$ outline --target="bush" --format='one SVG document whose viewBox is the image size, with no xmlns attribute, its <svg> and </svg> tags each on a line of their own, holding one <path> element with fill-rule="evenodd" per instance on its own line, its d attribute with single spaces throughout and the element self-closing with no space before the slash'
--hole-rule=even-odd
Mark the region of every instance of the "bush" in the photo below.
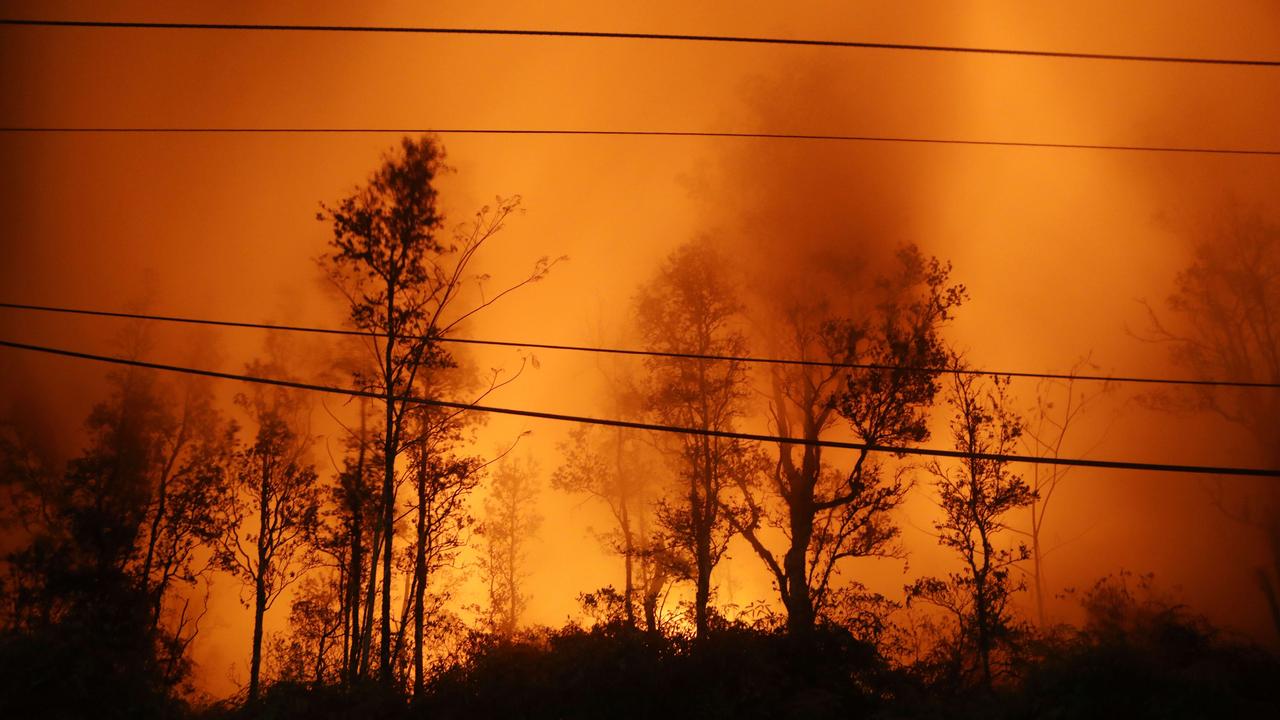
<svg viewBox="0 0 1280 720">
<path fill-rule="evenodd" d="M 721 628 L 703 642 L 657 637 L 616 625 L 586 630 L 572 627 L 509 643 L 495 642 L 477 648 L 470 662 L 446 672 L 434 682 L 417 706 L 423 717 L 442 718 L 504 717 L 523 718 L 632 718 L 854 717 L 867 714 L 878 702 L 877 688 L 888 672 L 873 649 L 836 630 L 819 630 L 804 644 L 783 635 L 735 627 Z"/>
</svg>

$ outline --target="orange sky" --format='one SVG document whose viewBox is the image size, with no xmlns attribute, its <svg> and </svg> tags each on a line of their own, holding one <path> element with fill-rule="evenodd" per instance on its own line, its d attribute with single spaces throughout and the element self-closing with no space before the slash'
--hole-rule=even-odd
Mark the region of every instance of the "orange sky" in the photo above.
<svg viewBox="0 0 1280 720">
<path fill-rule="evenodd" d="M 1274 158 L 1180 156 L 1064 150 L 677 139 L 444 136 L 454 173 L 441 183 L 445 207 L 458 222 L 495 195 L 522 194 L 525 208 L 480 260 L 496 282 L 516 277 L 540 255 L 570 255 L 551 277 L 468 327 L 472 337 L 627 345 L 629 298 L 671 248 L 701 232 L 727 238 L 752 268 L 753 238 L 765 227 L 780 248 L 912 241 L 950 261 L 972 295 L 949 334 L 978 367 L 1062 372 L 1086 352 L 1107 372 L 1172 375 L 1160 351 L 1126 332 L 1144 327 L 1140 297 L 1161 303 L 1205 218 L 1227 201 L 1280 212 L 1280 163 Z M 1280 71 L 837 49 L 515 38 L 0 28 L 0 125 L 509 127 L 800 132 L 1122 144 L 1280 147 Z M 0 134 L 0 209 L 6 221 L 0 248 L 0 300 L 113 309 L 149 296 L 157 312 L 257 321 L 337 325 L 342 313 L 324 296 L 313 261 L 324 249 L 329 229 L 314 220 L 318 202 L 338 200 L 366 177 L 395 136 L 28 135 Z M 5 2 L 0 16 L 40 18 L 466 26 L 774 36 L 1145 54 L 1280 58 L 1280 10 L 1272 3 L 943 3 L 629 3 L 271 3 L 102 3 L 90 13 L 72 2 Z M 1058 589 L 1122 569 L 1148 570 L 1233 627 L 1259 632 L 1266 622 L 1249 574 L 1254 550 L 1240 529 L 1209 510 L 1197 478 L 1080 471 L 1056 502 L 1048 534 L 1067 544 L 1053 556 L 1050 583 Z M 547 489 L 542 497 L 543 530 L 533 549 L 532 622 L 557 624 L 574 612 L 577 593 L 619 581 L 616 562 L 597 550 L 587 526 L 605 527 L 604 513 Z M 1138 407 L 1125 389 L 1100 406 L 1075 447 L 1099 458 L 1244 465 L 1243 444 L 1206 419 L 1160 417 Z M 22 396 L 62 423 L 76 427 L 101 388 L 102 368 L 2 351 L 0 382 L 10 400 Z M 603 416 L 600 376 L 590 358 L 539 352 L 540 367 L 493 399 L 494 404 Z M 196 654 L 202 687 L 220 695 L 244 677 L 248 617 L 223 579 Z M 947 559 L 926 534 L 932 505 L 921 491 L 904 511 L 912 564 L 849 569 L 891 595 L 916 574 L 946 569 Z M 1 312 L 0 337 L 108 352 L 113 325 Z M 532 428 L 524 446 L 550 471 L 565 427 L 497 417 L 481 438 L 484 451 Z M 728 565 L 734 602 L 772 597 L 754 556 L 735 548 Z M 226 331 L 205 366 L 237 370 L 262 347 L 253 333 Z M 157 359 L 184 359 L 176 331 L 164 330 Z M 517 366 L 514 352 L 485 351 L 479 366 Z M 1020 401 L 1029 408 L 1035 388 L 1019 384 Z M 269 629 L 281 628 L 288 608 L 274 610 Z"/>
</svg>

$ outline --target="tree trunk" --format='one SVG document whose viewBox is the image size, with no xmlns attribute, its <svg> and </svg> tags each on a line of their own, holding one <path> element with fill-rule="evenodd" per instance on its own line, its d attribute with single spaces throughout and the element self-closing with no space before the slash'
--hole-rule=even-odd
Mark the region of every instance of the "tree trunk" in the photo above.
<svg viewBox="0 0 1280 720">
<path fill-rule="evenodd" d="M 647 528 L 646 516 L 642 511 L 639 517 L 639 535 L 645 553 L 641 566 L 641 572 L 644 585 L 642 591 L 642 610 L 644 615 L 646 632 L 651 635 L 657 635 L 657 604 L 661 589 L 661 585 L 665 579 Z"/>
<path fill-rule="evenodd" d="M 166 511 L 168 485 L 167 468 L 162 474 L 157 489 L 156 507 L 149 528 L 146 553 L 142 571 L 139 578 L 143 595 L 153 602 L 152 623 L 153 630 L 158 624 L 161 608 L 162 588 L 151 588 L 150 582 L 156 547 L 159 537 L 159 529 Z M 151 596 L 155 591 L 155 598 Z"/>
<path fill-rule="evenodd" d="M 424 633 L 424 615 L 426 575 L 426 463 L 425 455 L 426 449 L 424 444 L 422 452 L 422 465 L 419 469 L 417 487 L 418 512 L 417 517 L 417 543 L 415 556 L 414 627 L 414 695 L 420 697 L 424 684 L 423 649 Z"/>
<path fill-rule="evenodd" d="M 352 582 L 349 576 L 349 568 L 340 568 L 339 583 L 339 629 L 341 644 L 338 669 L 338 679 L 341 687 L 349 687 L 351 679 L 350 668 L 354 636 L 352 630 L 351 617 Z"/>
<path fill-rule="evenodd" d="M 313 687 L 317 689 L 324 685 L 324 675 L 325 665 L 324 660 L 326 644 L 328 638 L 327 634 L 322 634 L 318 641 L 317 655 L 315 665 Z M 329 632 L 326 629 L 325 633 Z"/>
<path fill-rule="evenodd" d="M 705 640 L 709 633 L 708 607 L 710 595 L 710 578 L 713 567 L 711 548 L 711 539 L 712 523 L 706 507 L 709 495 L 713 491 L 708 446 L 710 441 L 703 441 L 704 455 L 702 477 L 693 480 L 694 486 L 690 499 L 694 516 L 692 519 L 695 537 L 696 588 L 695 593 L 695 630 L 697 640 Z M 696 487 L 698 483 L 702 484 L 701 488 Z"/>
<path fill-rule="evenodd" d="M 167 469 L 161 478 L 157 491 L 156 509 L 149 529 L 146 554 L 139 580 L 141 584 L 142 595 L 150 600 L 152 607 L 151 626 L 154 631 L 158 626 L 162 609 L 164 587 L 160 584 L 153 588 L 150 584 L 156 546 L 159 538 L 159 529 L 166 511 L 168 486 Z"/>
<path fill-rule="evenodd" d="M 992 689 L 992 676 L 990 664 L 990 640 L 989 636 L 987 599 L 985 595 L 985 578 L 979 576 L 975 581 L 975 589 L 977 596 L 975 619 L 978 651 L 982 676 L 982 685 L 988 692 Z"/>
<path fill-rule="evenodd" d="M 364 574 L 363 561 L 363 519 L 364 505 L 363 500 L 367 442 L 365 409 L 366 401 L 362 397 L 360 407 L 360 424 L 359 447 L 357 457 L 356 473 L 350 495 L 351 528 L 350 547 L 350 578 L 348 582 L 348 612 L 350 616 L 349 645 L 344 671 L 347 684 L 351 683 L 360 675 L 362 639 L 360 609 L 361 582 Z"/>
<path fill-rule="evenodd" d="M 1033 501 L 1031 505 L 1032 519 L 1032 528 L 1031 532 L 1033 567 L 1033 576 L 1038 625 L 1042 629 L 1046 628 L 1047 620 L 1043 592 L 1043 570 L 1040 539 L 1040 529 L 1038 509 L 1038 504 Z"/>
<path fill-rule="evenodd" d="M 152 611 L 151 626 L 153 630 L 158 627 L 162 610 L 163 598 L 166 588 L 166 572 L 162 572 L 162 578 L 154 588 L 150 586 L 151 574 L 161 527 L 167 510 L 167 496 L 174 465 L 186 442 L 187 430 L 191 400 L 188 396 L 184 402 L 183 415 L 172 449 L 165 461 L 160 473 L 156 490 L 157 497 L 154 514 L 149 527 L 146 554 L 140 579 L 143 597 L 149 597 L 152 603 Z"/>
<path fill-rule="evenodd" d="M 391 580 L 393 553 L 395 502 L 394 473 L 396 452 L 395 399 L 393 356 L 395 341 L 395 328 L 394 280 L 388 290 L 387 316 L 388 332 L 385 345 L 384 386 L 385 393 L 384 472 L 382 493 L 383 505 L 383 533 L 384 537 L 383 556 L 381 643 L 379 676 L 384 685 L 388 686 L 392 683 L 391 651 Z"/>
<path fill-rule="evenodd" d="M 347 591 L 348 599 L 347 615 L 349 616 L 349 647 L 344 670 L 348 684 L 354 681 L 359 672 L 361 628 L 360 614 L 361 608 L 361 581 L 363 577 L 363 563 L 361 541 L 362 526 L 358 513 L 353 515 L 351 546 L 351 559 Z"/>
<path fill-rule="evenodd" d="M 403 599 L 399 626 L 393 634 L 392 651 L 391 658 L 399 658 L 405 646 L 405 640 L 409 630 L 409 617 L 411 613 L 417 578 L 415 572 L 409 572 L 404 575 L 404 583 L 402 597 Z"/>
<path fill-rule="evenodd" d="M 787 615 L 787 632 L 794 637 L 806 637 L 811 636 L 815 621 L 812 590 L 809 584 L 808 552 L 812 541 L 816 512 L 815 489 L 822 464 L 820 451 L 813 447 L 806 447 L 798 468 L 789 458 L 782 470 L 786 475 L 787 495 L 784 499 L 787 509 L 790 540 L 787 550 L 782 558 L 780 592 Z M 818 440 L 821 421 L 806 415 L 803 419 L 803 436 L 812 440 Z M 783 426 L 784 434 L 789 431 L 789 426 Z M 765 552 L 757 548 L 758 553 Z"/>
<path fill-rule="evenodd" d="M 635 628 L 635 595 L 633 561 L 635 549 L 626 507 L 624 503 L 621 514 L 623 519 L 622 523 L 624 546 L 624 561 L 625 583 L 624 587 L 625 609 L 625 618 L 628 628 Z"/>
<path fill-rule="evenodd" d="M 255 702 L 259 696 L 261 661 L 261 651 L 263 631 L 263 622 L 265 611 L 265 601 L 263 584 L 260 575 L 256 585 L 254 615 L 254 626 L 252 644 L 249 695 L 249 703 Z"/>
<path fill-rule="evenodd" d="M 517 624 L 517 584 L 516 571 L 519 529 L 519 509 L 517 505 L 517 492 L 512 491 L 509 509 L 509 516 L 511 532 L 507 549 L 506 565 L 508 597 L 507 625 L 506 632 L 508 639 L 513 638 Z"/>
<path fill-rule="evenodd" d="M 264 617 L 266 604 L 266 575 L 271 570 L 268 550 L 271 539 L 269 535 L 269 480 L 270 470 L 264 458 L 261 482 L 259 490 L 259 525 L 257 541 L 257 571 L 255 575 L 254 610 L 254 623 L 251 658 L 249 699 L 251 703 L 257 700 L 259 693 L 259 684 L 261 665 L 261 649 Z"/>
<path fill-rule="evenodd" d="M 381 550 L 381 530 L 376 528 L 372 545 L 371 557 L 376 559 L 369 564 L 369 577 L 366 591 L 360 662 L 360 675 L 367 677 L 372 656 L 371 650 L 372 644 L 374 613 L 379 582 L 378 572 L 379 564 L 376 560 Z"/>
<path fill-rule="evenodd" d="M 981 542 L 983 557 L 981 566 L 975 569 L 974 576 L 976 638 L 984 689 L 990 692 L 992 688 L 992 675 L 990 662 L 991 636 L 990 600 L 987 585 L 991 569 L 991 549 L 985 529 L 979 524 L 979 535 Z"/>
<path fill-rule="evenodd" d="M 619 492 L 619 516 L 624 546 L 624 589 L 625 617 L 628 628 L 635 628 L 633 559 L 634 555 L 634 545 L 629 514 L 629 488 L 624 478 L 623 447 L 623 432 L 620 427 L 617 432 L 615 459 L 615 469 Z"/>
<path fill-rule="evenodd" d="M 814 512 L 810 504 L 798 498 L 789 503 L 791 542 L 783 559 L 783 569 L 787 585 L 783 590 L 783 599 L 788 615 L 787 622 L 788 632 L 795 637 L 808 636 L 813 630 L 815 619 L 807 569 L 808 551 L 812 537 Z"/>
<path fill-rule="evenodd" d="M 695 621 L 696 639 L 701 640 L 706 639 L 709 633 L 708 608 L 710 593 L 710 569 L 709 554 L 701 544 L 698 550 L 698 562 L 695 599 Z"/>
</svg>

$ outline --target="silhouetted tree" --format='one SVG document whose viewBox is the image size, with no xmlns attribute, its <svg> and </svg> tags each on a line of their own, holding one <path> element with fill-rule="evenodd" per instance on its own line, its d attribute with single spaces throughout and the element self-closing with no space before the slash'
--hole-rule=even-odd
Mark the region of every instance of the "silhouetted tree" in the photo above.
<svg viewBox="0 0 1280 720">
<path fill-rule="evenodd" d="M 632 627 L 636 626 L 637 578 L 644 579 L 654 571 L 643 567 L 637 571 L 636 565 L 649 565 L 653 559 L 644 550 L 651 542 L 643 530 L 646 499 L 644 476 L 647 468 L 640 452 L 639 439 L 635 433 L 622 428 L 601 428 L 582 426 L 572 430 L 568 440 L 560 445 L 562 463 L 552 475 L 552 486 L 563 491 L 588 495 L 597 499 L 609 508 L 617 527 L 603 538 L 611 550 L 622 556 L 624 563 L 624 588 L 621 600 L 625 622 Z M 652 617 L 650 612 L 647 621 L 652 632 Z"/>
<path fill-rule="evenodd" d="M 670 547 L 668 538 L 659 531 L 646 531 L 642 530 L 641 535 L 646 541 L 636 549 L 640 560 L 639 590 L 640 602 L 644 618 L 646 632 L 653 636 L 661 631 L 662 609 L 674 583 L 693 575 L 686 555 L 681 549 Z"/>
<path fill-rule="evenodd" d="M 639 328 L 647 351 L 738 357 L 746 354 L 746 339 L 738 326 L 741 311 L 724 256 L 707 238 L 683 244 L 667 258 L 653 279 L 639 291 L 635 300 Z M 740 440 L 693 433 L 678 435 L 669 446 L 679 477 L 678 488 L 658 505 L 657 517 L 671 541 L 666 544 L 687 554 L 695 585 L 694 611 L 697 637 L 706 638 L 712 571 L 722 556 L 733 533 L 723 505 L 723 492 L 735 482 L 744 483 L 755 473 L 753 448 Z M 650 356 L 645 361 L 648 376 L 643 387 L 647 410 L 659 423 L 711 433 L 731 431 L 742 413 L 747 391 L 747 364 L 739 360 L 709 361 L 672 357 Z"/>
<path fill-rule="evenodd" d="M 362 397 L 358 408 L 359 418 L 355 428 L 349 429 L 341 466 L 330 489 L 330 499 L 322 523 L 330 535 L 324 544 L 340 565 L 340 614 L 343 620 L 341 678 L 344 684 L 349 684 L 364 676 L 368 668 L 370 650 L 372 646 L 372 607 L 377 588 L 377 555 L 381 540 L 380 481 L 380 445 L 368 430 L 366 402 Z"/>
<path fill-rule="evenodd" d="M 41 442 L 43 433 L 27 417 L 27 422 L 17 421 L 22 411 L 15 407 L 10 417 L 0 423 L 0 494 L 0 532 L 17 539 L 17 546 L 6 547 L 1 566 L 3 572 L 0 595 L 4 603 L 0 613 L 0 625 L 9 629 L 25 628 L 43 614 L 37 598 L 43 594 L 45 579 L 37 570 L 42 566 L 35 560 L 40 553 L 36 548 L 52 541 L 57 520 L 56 503 L 60 481 L 58 474 L 62 464 L 48 445 Z"/>
<path fill-rule="evenodd" d="M 745 538 L 770 571 L 787 612 L 788 629 L 795 635 L 807 635 L 826 606 L 829 589 L 843 559 L 898 555 L 898 531 L 887 514 L 901 503 L 908 488 L 900 470 L 891 472 L 866 449 L 859 451 L 850 470 L 841 470 L 827 463 L 818 444 L 842 423 L 857 441 L 871 445 L 897 445 L 920 442 L 928 438 L 927 415 L 938 390 L 936 373 L 920 370 L 945 366 L 947 357 L 940 331 L 964 296 L 963 286 L 950 284 L 950 267 L 935 259 L 925 260 L 913 245 L 899 250 L 895 272 L 863 287 L 849 287 L 857 317 L 843 316 L 822 296 L 798 300 L 785 309 L 776 340 L 779 353 L 811 363 L 771 368 L 772 400 L 769 412 L 779 433 L 808 443 L 779 443 L 778 460 L 766 485 L 777 506 L 758 489 L 743 485 L 734 500 L 744 510 L 733 516 Z M 780 554 L 769 547 L 770 528 L 779 530 L 787 545 Z M 850 591 L 861 594 L 861 586 L 854 582 Z"/>
<path fill-rule="evenodd" d="M 235 423 L 225 420 L 214 404 L 212 389 L 202 379 L 182 378 L 168 386 L 167 394 L 178 393 L 176 400 L 167 400 L 159 421 L 157 454 L 152 472 L 151 490 L 135 568 L 142 590 L 150 599 L 152 624 L 159 636 L 167 673 L 179 678 L 186 651 L 197 635 L 200 622 L 207 610 L 213 564 L 206 547 L 217 532 L 217 505 L 229 482 L 227 474 L 234 446 Z M 201 581 L 205 584 L 202 596 L 196 588 Z M 183 587 L 183 592 L 174 592 L 176 586 Z"/>
<path fill-rule="evenodd" d="M 1024 430 L 1024 443 L 1031 455 L 1056 458 L 1062 457 L 1063 449 L 1068 435 L 1081 416 L 1112 387 L 1107 383 L 1091 391 L 1078 388 L 1075 377 L 1090 363 L 1085 358 L 1073 366 L 1067 379 L 1044 379 L 1039 382 L 1033 422 Z M 1032 586 L 1035 596 L 1038 625 L 1043 629 L 1049 625 L 1045 603 L 1045 557 L 1056 548 L 1045 548 L 1043 536 L 1047 512 L 1056 490 L 1073 468 L 1059 465 L 1033 464 L 1030 469 L 1029 487 L 1036 493 L 1029 506 L 1030 526 L 1029 532 Z"/>
<path fill-rule="evenodd" d="M 20 436 L 14 436 L 8 464 L 14 472 L 26 474 L 26 487 L 16 488 L 31 495 L 21 504 L 28 506 L 23 521 L 32 537 L 28 546 L 8 557 L 15 575 L 14 588 L 22 599 L 17 621 L 21 625 L 56 623 L 109 585 L 146 599 L 146 583 L 135 574 L 150 496 L 150 482 L 159 443 L 158 435 L 163 409 L 153 374 L 138 370 L 110 374 L 111 397 L 95 405 L 86 422 L 89 439 L 86 449 L 68 463 L 64 474 L 35 465 L 39 458 L 29 456 Z"/>
<path fill-rule="evenodd" d="M 1167 299 L 1172 321 L 1162 321 L 1152 309 L 1149 315 L 1154 340 L 1168 345 L 1173 361 L 1201 378 L 1264 383 L 1280 383 L 1280 226 L 1259 211 L 1248 212 L 1237 209 L 1225 215 L 1213 234 L 1196 243 L 1192 264 L 1177 276 L 1175 292 Z M 1250 485 L 1247 479 L 1232 479 L 1232 490 L 1218 483 L 1214 488 L 1216 503 L 1231 517 L 1258 530 L 1270 554 L 1271 567 L 1256 567 L 1257 583 L 1266 598 L 1276 631 L 1280 634 L 1280 485 L 1267 479 Z M 1280 468 L 1280 391 L 1246 387 L 1200 387 L 1192 397 L 1190 408 L 1214 412 L 1247 432 L 1257 448 L 1260 461 L 1268 467 Z M 1189 404 L 1167 395 L 1159 399 L 1171 409 L 1185 409 Z"/>
<path fill-rule="evenodd" d="M 617 598 L 621 621 L 631 628 L 637 625 L 637 605 L 641 609 L 645 630 L 651 634 L 658 632 L 658 604 L 676 576 L 689 574 L 683 570 L 677 571 L 674 554 L 667 551 L 654 527 L 653 506 L 659 491 L 659 472 L 654 444 L 636 430 L 582 426 L 571 431 L 569 438 L 558 446 L 563 460 L 552 477 L 552 486 L 564 491 L 590 496 L 607 506 L 616 524 L 613 530 L 597 535 L 604 546 L 623 558 L 623 591 Z M 636 384 L 635 369 L 617 361 L 610 363 L 597 356 L 597 367 L 604 379 L 611 417 L 627 420 L 643 420 L 645 400 Z M 614 591 L 611 585 L 590 596 L 597 603 L 595 613 L 602 606 L 611 608 Z"/>
<path fill-rule="evenodd" d="M 305 459 L 313 440 L 302 426 L 305 406 L 296 391 L 280 387 L 259 387 L 251 394 L 238 396 L 237 401 L 249 415 L 256 428 L 254 442 L 236 452 L 231 469 L 231 487 L 219 509 L 221 530 L 214 539 L 218 564 L 239 579 L 249 589 L 254 616 L 248 701 L 258 699 L 261 668 L 264 615 L 283 591 L 315 563 L 314 542 L 319 522 L 320 490 L 315 470 Z M 282 378 L 278 365 L 256 361 L 248 366 L 247 375 Z"/>
<path fill-rule="evenodd" d="M 489 624 L 493 632 L 511 638 L 518 627 L 520 617 L 527 605 L 528 595 L 523 589 L 523 582 L 527 575 L 527 544 L 543 521 L 533 508 L 537 493 L 537 466 L 530 458 L 523 461 L 504 459 L 497 466 L 492 475 L 489 495 L 484 503 L 485 515 L 480 531 L 485 545 L 480 567 L 489 593 Z"/>
<path fill-rule="evenodd" d="M 945 578 L 922 578 L 907 588 L 909 599 L 920 599 L 952 612 L 958 624 L 958 661 L 972 648 L 981 684 L 989 690 L 993 681 L 992 654 L 998 643 L 1007 642 L 1014 626 L 1008 601 L 1012 593 L 1024 586 L 1009 575 L 1014 563 L 1029 558 L 1029 550 L 1022 542 L 1011 548 L 997 547 L 997 537 L 1006 529 L 1005 516 L 1013 510 L 1029 506 L 1036 496 L 1021 477 L 1011 472 L 1007 461 L 992 456 L 1014 454 L 1023 432 L 1023 422 L 1009 407 L 1008 378 L 995 377 L 987 388 L 977 375 L 952 373 L 948 403 L 954 412 L 950 425 L 953 444 L 965 457 L 956 464 L 931 461 L 927 468 L 936 481 L 943 518 L 934 524 L 940 544 L 960 554 L 964 569 Z"/>
<path fill-rule="evenodd" d="M 415 696 L 422 692 L 426 679 L 424 659 L 431 581 L 439 570 L 452 565 L 458 553 L 467 543 L 466 531 L 473 525 L 473 518 L 465 511 L 469 496 L 478 484 L 481 471 L 485 464 L 481 458 L 460 452 L 463 443 L 470 438 L 479 416 L 456 409 L 422 405 L 411 409 L 409 463 L 414 490 L 415 535 L 412 586 L 413 642 L 413 684 Z M 447 373 L 436 373 L 419 378 L 423 396 L 434 397 L 470 390 L 471 383 L 457 370 Z M 506 382 L 499 382 L 499 372 L 495 370 L 488 385 L 473 400 L 478 402 Z"/>
<path fill-rule="evenodd" d="M 301 582 L 290 604 L 288 632 L 272 638 L 268 655 L 272 667 L 268 675 L 274 681 L 307 682 L 315 688 L 340 681 L 342 657 L 341 637 L 343 622 L 339 593 L 341 589 L 335 575 L 327 574 L 318 577 L 313 574 Z"/>
<path fill-rule="evenodd" d="M 384 683 L 391 683 L 391 577 L 393 565 L 396 506 L 396 464 L 403 447 L 403 436 L 411 392 L 420 371 L 453 366 L 453 359 L 437 341 L 453 332 L 461 322 L 518 287 L 542 279 L 554 262 L 543 257 L 525 279 L 463 311 L 456 308 L 465 283 L 473 279 L 470 265 L 476 253 L 518 207 L 519 198 L 499 199 L 495 208 L 481 208 L 472 223 L 460 227 L 449 242 L 438 237 L 445 218 L 437 206 L 436 176 L 447 170 L 443 149 L 430 137 L 403 139 L 398 149 L 386 155 L 367 183 L 332 208 L 324 207 L 318 218 L 333 225 L 332 251 L 321 259 L 335 287 L 347 298 L 352 325 L 367 332 L 371 351 L 379 360 L 376 376 L 358 379 L 381 395 L 384 410 L 382 499 L 382 571 L 380 675 Z"/>
<path fill-rule="evenodd" d="M 213 531 L 209 508 L 224 480 L 226 429 L 212 408 L 208 389 L 198 383 L 175 384 L 181 396 L 152 372 L 132 368 L 109 375 L 110 397 L 94 406 L 87 422 L 88 446 L 59 473 L 49 455 L 17 428 L 0 436 L 5 487 L 19 515 L 27 543 L 6 555 L 6 596 L 13 595 L 6 627 L 27 637 L 34 655 L 17 662 L 29 665 L 32 693 L 49 692 L 47 712 L 57 714 L 70 705 L 94 702 L 93 694 L 110 688 L 144 714 L 158 707 L 189 670 L 186 654 L 204 610 L 193 610 L 191 593 L 173 593 L 175 584 L 195 585 L 204 568 L 195 561 L 199 544 Z M 136 357 L 150 346 L 142 326 L 130 326 L 120 338 L 127 356 Z"/>
</svg>

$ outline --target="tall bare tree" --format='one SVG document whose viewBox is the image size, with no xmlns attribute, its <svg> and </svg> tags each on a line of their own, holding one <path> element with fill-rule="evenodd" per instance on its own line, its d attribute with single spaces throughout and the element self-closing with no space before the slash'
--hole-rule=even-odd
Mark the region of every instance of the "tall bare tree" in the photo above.
<svg viewBox="0 0 1280 720">
<path fill-rule="evenodd" d="M 588 495 L 607 506 L 617 527 L 602 538 L 610 550 L 623 557 L 623 615 L 629 627 L 636 627 L 637 587 L 649 573 L 646 567 L 652 559 L 646 549 L 650 543 L 644 528 L 648 500 L 645 483 L 648 468 L 643 455 L 643 446 L 636 432 L 620 428 L 600 428 L 581 426 L 571 431 L 569 439 L 560 445 L 562 463 L 553 474 L 551 480 L 553 487 L 568 492 Z M 653 624 L 651 615 L 646 624 Z"/>
<path fill-rule="evenodd" d="M 380 446 L 369 430 L 365 399 L 359 401 L 357 426 L 348 433 L 342 462 L 330 491 L 331 496 L 324 523 L 330 535 L 326 544 L 330 552 L 340 563 L 340 614 L 343 620 L 341 678 L 346 685 L 363 677 L 368 667 L 372 636 L 371 623 L 364 620 L 364 614 L 371 611 L 372 602 L 364 602 L 362 597 L 375 597 L 377 582 L 377 553 L 380 546 L 381 512 L 379 506 Z"/>
<path fill-rule="evenodd" d="M 661 423 L 702 431 L 679 435 L 668 449 L 679 477 L 678 490 L 659 502 L 657 516 L 674 546 L 686 554 L 695 586 L 694 610 L 697 638 L 707 637 L 712 571 L 723 555 L 733 534 L 724 504 L 724 491 L 736 482 L 745 484 L 753 473 L 754 449 L 742 441 L 713 435 L 732 430 L 743 413 L 747 390 L 747 363 L 736 359 L 710 361 L 690 358 L 651 356 L 645 362 L 648 375 L 643 387 L 649 414 Z M 682 245 L 669 255 L 653 279 L 636 296 L 637 321 L 647 350 L 664 353 L 741 357 L 747 352 L 746 339 L 741 327 L 741 309 L 726 258 L 709 239 L 703 238 Z"/>
<path fill-rule="evenodd" d="M 478 486 L 486 461 L 463 451 L 465 442 L 472 439 L 481 417 L 458 409 L 419 405 L 411 414 L 409 454 L 411 478 L 414 490 L 415 537 L 411 585 L 413 625 L 413 684 L 415 696 L 422 692 L 427 677 L 424 661 L 430 585 L 438 572 L 453 565 L 458 554 L 466 545 L 474 520 L 466 510 L 470 494 Z M 495 369 L 487 385 L 477 392 L 471 374 L 460 367 L 447 372 L 439 372 L 418 378 L 423 396 L 434 397 L 466 393 L 474 395 L 471 402 L 479 403 L 492 392 L 517 378 L 519 371 L 506 380 L 500 380 L 501 372 Z"/>
<path fill-rule="evenodd" d="M 1055 458 L 1061 458 L 1072 428 L 1078 425 L 1081 417 L 1113 387 L 1108 383 L 1089 389 L 1079 387 L 1076 377 L 1087 367 L 1093 367 L 1087 357 L 1074 364 L 1066 379 L 1043 379 L 1038 383 L 1036 404 L 1023 435 L 1024 444 L 1031 455 Z M 1035 597 L 1037 620 L 1040 627 L 1047 627 L 1049 621 L 1045 602 L 1046 584 L 1045 558 L 1061 545 L 1047 548 L 1044 530 L 1050 504 L 1058 488 L 1074 468 L 1067 466 L 1036 464 L 1030 467 L 1029 487 L 1036 493 L 1029 506 L 1030 523 L 1029 529 L 1032 588 Z"/>
<path fill-rule="evenodd" d="M 241 580 L 249 590 L 254 617 L 250 667 L 249 702 L 257 700 L 260 684 L 264 616 L 284 590 L 315 564 L 314 542 L 319 520 L 320 490 L 315 470 L 305 459 L 313 441 L 303 422 L 304 403 L 296 391 L 272 386 L 237 398 L 257 429 L 253 443 L 236 452 L 231 473 L 231 486 L 219 509 L 221 530 L 215 537 L 215 553 L 220 566 Z M 282 377 L 280 367 L 256 361 L 246 371 L 251 376 Z"/>
<path fill-rule="evenodd" d="M 453 365 L 453 359 L 438 341 L 454 332 L 463 321 L 517 288 L 544 278 L 555 261 L 540 258 L 528 276 L 494 295 L 482 298 L 467 308 L 459 308 L 467 282 L 483 278 L 474 275 L 471 264 L 484 243 L 500 231 L 519 204 L 519 198 L 499 199 L 495 208 L 483 207 L 472 222 L 458 227 L 451 239 L 440 238 L 445 218 L 437 203 L 436 178 L 447 170 L 443 149 L 432 137 L 404 138 L 399 148 L 387 154 L 366 184 L 332 208 L 323 205 L 317 219 L 332 223 L 331 252 L 320 259 L 331 280 L 347 300 L 351 324 L 368 333 L 368 347 L 378 366 L 374 377 L 357 378 L 380 395 L 383 404 L 382 561 L 379 672 L 383 683 L 391 684 L 392 582 L 396 511 L 396 466 L 402 450 L 410 394 L 420 373 Z"/>
<path fill-rule="evenodd" d="M 529 598 L 523 583 L 528 576 L 527 545 L 543 521 L 533 507 L 537 494 L 537 466 L 530 458 L 523 461 L 505 459 L 497 465 L 492 477 L 490 491 L 484 505 L 485 515 L 481 531 L 485 547 L 480 566 L 489 591 L 489 623 L 493 631 L 508 638 L 514 635 Z"/>
</svg>

